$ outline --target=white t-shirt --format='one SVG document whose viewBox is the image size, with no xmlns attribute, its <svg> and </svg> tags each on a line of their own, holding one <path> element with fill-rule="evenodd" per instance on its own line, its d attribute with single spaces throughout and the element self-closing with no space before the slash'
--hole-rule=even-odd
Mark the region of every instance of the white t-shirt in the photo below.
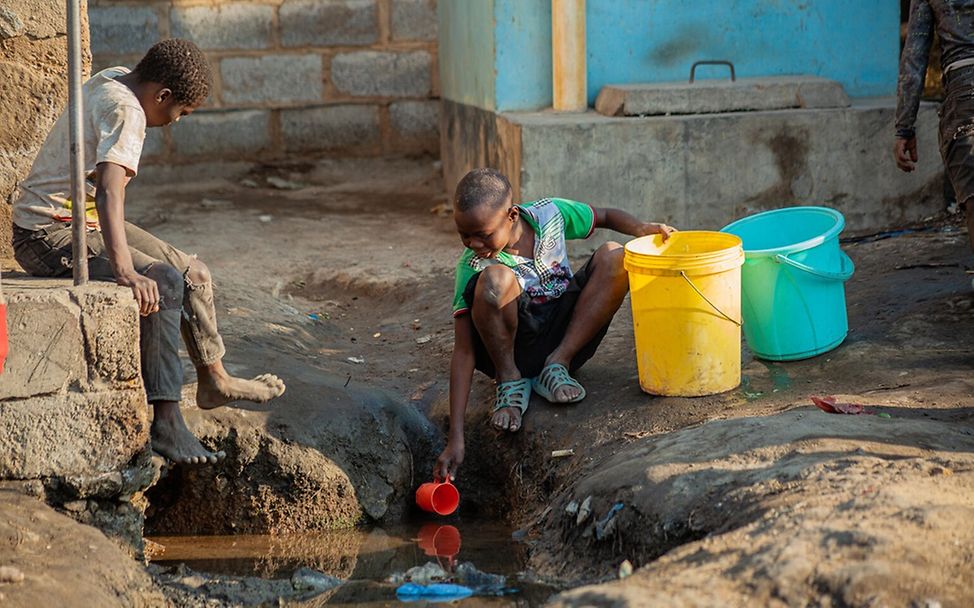
<svg viewBox="0 0 974 608">
<path fill-rule="evenodd" d="M 126 67 L 113 67 L 101 71 L 84 83 L 82 94 L 83 101 L 84 149 L 87 199 L 86 208 L 89 228 L 99 228 L 94 206 L 94 177 L 96 165 L 103 162 L 111 162 L 125 167 L 129 178 L 137 173 L 145 135 L 146 117 L 137 97 L 127 86 L 114 79 L 130 72 Z M 57 120 L 37 155 L 28 176 L 19 185 L 20 189 L 13 202 L 13 222 L 23 228 L 33 231 L 55 223 L 71 221 L 69 123 L 66 111 Z"/>
</svg>

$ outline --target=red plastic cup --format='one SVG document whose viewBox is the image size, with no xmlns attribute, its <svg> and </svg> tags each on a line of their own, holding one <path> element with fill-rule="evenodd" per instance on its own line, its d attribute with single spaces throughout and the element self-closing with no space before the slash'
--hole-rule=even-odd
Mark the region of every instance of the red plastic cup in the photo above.
<svg viewBox="0 0 974 608">
<path fill-rule="evenodd" d="M 456 527 L 449 525 L 429 523 L 420 528 L 417 541 L 419 546 L 427 556 L 453 558 L 459 553 L 461 546 L 461 534 Z"/>
<path fill-rule="evenodd" d="M 417 490 L 415 496 L 416 504 L 423 510 L 443 516 L 452 514 L 458 507 L 460 498 L 458 490 L 448 481 L 435 481 L 422 484 Z"/>
</svg>

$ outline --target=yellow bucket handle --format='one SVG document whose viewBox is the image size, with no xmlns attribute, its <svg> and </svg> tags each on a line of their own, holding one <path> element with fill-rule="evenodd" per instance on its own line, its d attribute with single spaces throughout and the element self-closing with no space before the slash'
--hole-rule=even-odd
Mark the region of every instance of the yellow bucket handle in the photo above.
<svg viewBox="0 0 974 608">
<path fill-rule="evenodd" d="M 684 271 L 680 270 L 680 275 L 697 294 L 703 299 L 722 317 L 740 327 L 742 326 L 742 322 L 732 318 L 719 309 L 714 303 L 697 288 Z"/>
</svg>

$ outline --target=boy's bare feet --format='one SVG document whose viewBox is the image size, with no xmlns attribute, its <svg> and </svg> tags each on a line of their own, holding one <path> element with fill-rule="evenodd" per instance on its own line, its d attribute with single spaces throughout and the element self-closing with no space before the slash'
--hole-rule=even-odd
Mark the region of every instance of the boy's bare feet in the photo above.
<svg viewBox="0 0 974 608">
<path fill-rule="evenodd" d="M 152 449 L 161 455 L 177 464 L 213 464 L 225 458 L 225 451 L 212 452 L 204 448 L 197 439 L 186 426 L 181 414 L 178 402 L 163 401 L 154 403 L 154 416 L 150 431 Z"/>
<path fill-rule="evenodd" d="M 234 401 L 250 401 L 260 403 L 266 402 L 283 394 L 285 390 L 285 384 L 281 379 L 272 374 L 263 374 L 249 380 L 230 376 L 223 367 L 221 361 L 210 366 L 198 369 L 197 406 L 203 409 L 213 409 L 227 404 Z"/>
</svg>

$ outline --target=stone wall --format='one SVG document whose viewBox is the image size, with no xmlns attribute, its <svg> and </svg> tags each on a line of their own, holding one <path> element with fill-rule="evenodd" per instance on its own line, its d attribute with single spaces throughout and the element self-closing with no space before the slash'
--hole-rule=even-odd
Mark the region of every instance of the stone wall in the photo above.
<svg viewBox="0 0 974 608">
<path fill-rule="evenodd" d="M 66 3 L 62 0 L 3 0 L 0 4 L 0 261 L 10 257 L 10 198 L 19 180 L 25 177 L 37 151 L 67 100 L 67 82 Z M 83 27 L 83 44 L 85 71 L 91 65 L 88 53 L 87 27 Z M 81 0 L 84 15 L 85 0 Z"/>
<path fill-rule="evenodd" d="M 149 460 L 148 408 L 141 379 L 139 362 L 138 311 L 129 289 L 102 282 L 73 288 L 69 281 L 6 277 L 3 286 L 7 302 L 10 350 L 0 386 L 0 485 L 20 485 L 85 523 L 93 524 L 137 547 L 141 542 L 142 507 L 141 491 L 151 483 L 155 472 Z"/>
<path fill-rule="evenodd" d="M 214 89 L 208 102 L 192 116 L 171 128 L 150 129 L 143 157 L 146 162 L 189 162 L 199 160 L 266 160 L 306 154 L 378 155 L 438 152 L 438 71 L 436 63 L 436 0 L 90 0 L 91 36 L 95 70 L 119 64 L 133 67 L 153 42 L 170 37 L 190 38 L 208 54 L 214 70 Z"/>
</svg>

